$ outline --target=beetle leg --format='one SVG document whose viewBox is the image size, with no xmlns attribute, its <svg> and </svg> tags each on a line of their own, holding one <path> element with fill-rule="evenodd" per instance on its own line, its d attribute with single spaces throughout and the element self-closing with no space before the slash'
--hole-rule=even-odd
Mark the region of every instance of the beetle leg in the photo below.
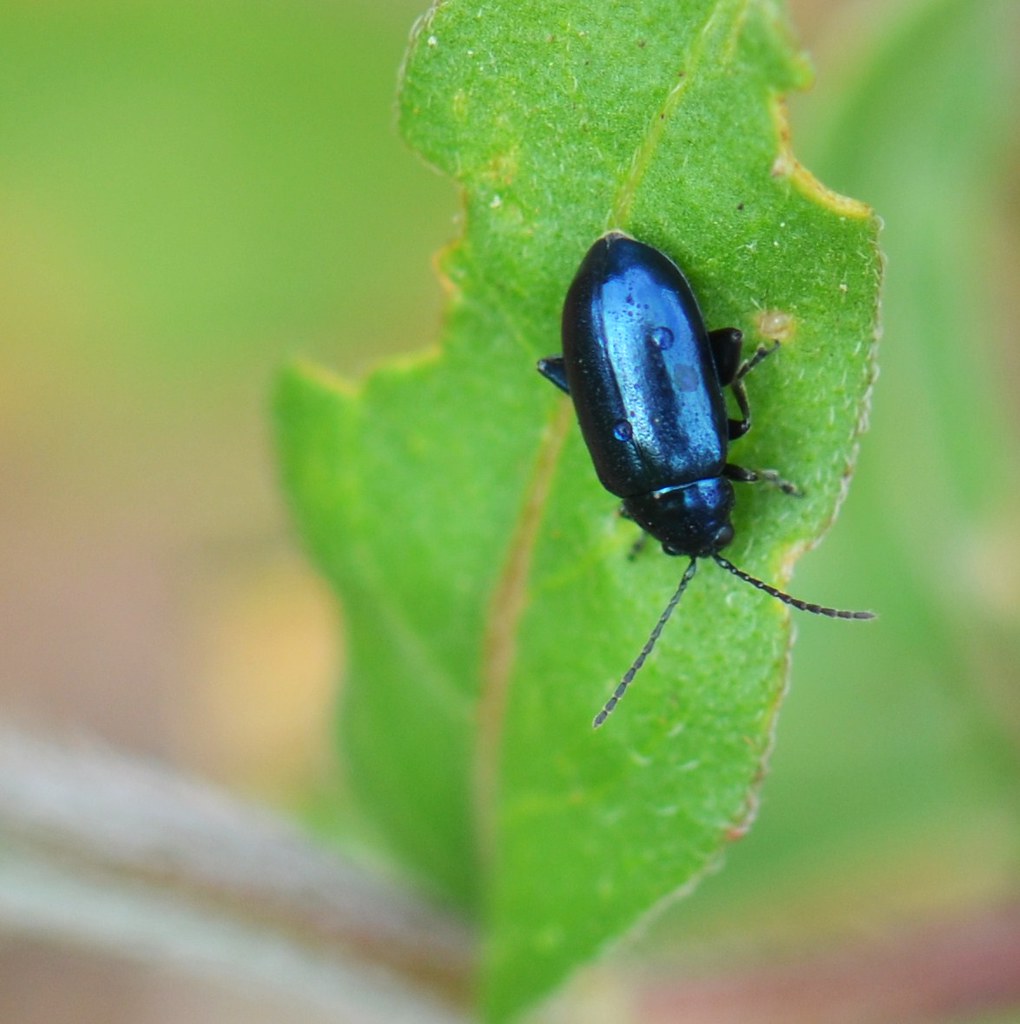
<svg viewBox="0 0 1020 1024">
<path fill-rule="evenodd" d="M 751 418 L 749 405 L 745 389 L 741 380 L 735 379 L 731 384 L 731 388 L 739 406 L 742 418 L 740 420 L 728 419 L 728 439 L 732 441 L 738 439 L 748 432 L 751 426 Z"/>
<path fill-rule="evenodd" d="M 765 359 L 779 348 L 780 343 L 776 340 L 771 347 L 759 346 L 752 358 L 740 364 L 729 384 L 738 403 L 742 417 L 740 420 L 728 419 L 728 432 L 730 441 L 737 439 L 747 433 L 751 426 L 750 408 L 743 383 L 743 378 Z"/>
<path fill-rule="evenodd" d="M 538 371 L 561 390 L 569 395 L 569 388 L 566 377 L 564 362 L 562 356 L 554 356 L 539 360 L 537 367 Z"/>
<path fill-rule="evenodd" d="M 629 561 L 634 561 L 643 551 L 647 545 L 650 535 L 646 532 L 642 530 L 639 535 L 632 544 L 628 552 L 627 557 Z"/>
<path fill-rule="evenodd" d="M 627 557 L 629 561 L 633 561 L 642 551 L 647 545 L 650 535 L 642 529 L 638 536 L 632 544 L 628 552 Z M 618 508 L 618 515 L 623 518 L 633 522 L 633 517 L 627 510 L 625 505 L 621 504 Z"/>
<path fill-rule="evenodd" d="M 740 360 L 742 340 L 742 332 L 735 328 L 721 328 L 709 332 L 708 336 L 719 382 L 722 387 L 726 387 L 736 379 L 741 365 Z"/>
<path fill-rule="evenodd" d="M 740 365 L 734 377 L 734 382 L 741 380 L 767 357 L 779 349 L 781 343 L 777 340 L 770 346 L 760 345 L 751 359 L 746 361 Z"/>
<path fill-rule="evenodd" d="M 785 494 L 793 496 L 802 496 L 803 492 L 795 485 L 785 480 L 774 470 L 752 470 L 732 464 L 726 463 L 723 470 L 723 475 L 729 479 L 739 482 L 764 482 L 775 486 Z"/>
</svg>

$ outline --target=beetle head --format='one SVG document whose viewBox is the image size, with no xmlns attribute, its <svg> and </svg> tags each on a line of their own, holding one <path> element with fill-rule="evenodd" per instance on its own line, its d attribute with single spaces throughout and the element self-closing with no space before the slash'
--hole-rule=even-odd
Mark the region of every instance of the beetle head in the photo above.
<svg viewBox="0 0 1020 1024">
<path fill-rule="evenodd" d="M 668 488 L 625 499 L 624 509 L 646 532 L 658 540 L 667 554 L 705 557 L 713 555 L 728 545 L 733 540 L 733 528 L 730 522 L 730 514 L 734 504 L 732 484 L 726 478 L 716 477 Z"/>
</svg>

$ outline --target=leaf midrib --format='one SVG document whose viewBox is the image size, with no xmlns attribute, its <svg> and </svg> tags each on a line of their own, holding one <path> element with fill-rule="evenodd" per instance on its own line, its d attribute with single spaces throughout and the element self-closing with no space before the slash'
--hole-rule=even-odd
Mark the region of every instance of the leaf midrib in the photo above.
<svg viewBox="0 0 1020 1024">
<path fill-rule="evenodd" d="M 732 62 L 736 49 L 735 43 L 743 27 L 750 0 L 721 0 L 714 8 L 697 34 L 683 61 L 679 80 L 670 86 L 663 102 L 654 114 L 628 165 L 628 171 L 623 177 L 612 206 L 607 227 L 625 227 L 630 221 L 631 208 L 636 194 L 666 128 L 680 106 L 690 82 L 696 79 L 698 70 L 707 52 L 717 52 L 722 59 L 715 61 L 716 67 L 723 67 Z M 732 26 L 722 33 L 715 24 L 721 19 L 724 26 L 730 26 L 729 16 L 724 16 L 732 8 L 736 12 L 732 16 Z"/>
<path fill-rule="evenodd" d="M 520 620 L 527 606 L 533 555 L 562 449 L 573 420 L 573 405 L 564 399 L 556 403 L 547 423 L 507 552 L 507 556 L 495 587 L 486 620 L 475 761 L 476 814 L 483 862 L 490 863 L 495 841 L 496 807 L 503 727 L 511 677 L 515 661 Z"/>
</svg>

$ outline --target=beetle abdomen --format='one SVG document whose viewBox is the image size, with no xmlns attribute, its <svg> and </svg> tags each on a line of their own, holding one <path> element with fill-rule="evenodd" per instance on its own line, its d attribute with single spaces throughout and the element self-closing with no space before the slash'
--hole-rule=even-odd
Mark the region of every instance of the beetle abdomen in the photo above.
<svg viewBox="0 0 1020 1024">
<path fill-rule="evenodd" d="M 688 283 L 678 268 L 660 251 L 621 234 L 609 234 L 595 243 L 582 263 L 568 293 L 563 313 L 563 356 L 567 379 L 578 413 L 582 432 L 602 484 L 614 494 L 625 498 L 721 474 L 726 458 L 726 413 L 704 322 Z"/>
</svg>

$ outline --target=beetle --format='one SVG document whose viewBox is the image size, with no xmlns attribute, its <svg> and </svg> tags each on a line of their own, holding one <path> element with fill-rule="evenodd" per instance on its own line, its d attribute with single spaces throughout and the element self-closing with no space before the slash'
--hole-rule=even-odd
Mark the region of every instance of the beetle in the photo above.
<svg viewBox="0 0 1020 1024">
<path fill-rule="evenodd" d="M 744 378 L 780 345 L 761 346 L 749 360 L 741 361 L 742 332 L 735 328 L 708 330 L 692 290 L 682 271 L 666 254 L 617 230 L 600 237 L 586 253 L 567 293 L 562 316 L 562 355 L 539 360 L 538 371 L 572 398 L 583 437 L 602 485 L 623 501 L 621 513 L 642 527 L 642 539 L 656 538 L 666 554 L 690 558 L 678 586 L 640 652 L 594 720 L 595 729 L 606 721 L 647 659 L 696 570 L 698 559 L 709 558 L 738 578 L 797 609 L 834 618 L 871 619 L 873 612 L 843 610 L 802 601 L 742 571 L 720 553 L 733 539 L 734 482 L 769 481 L 790 495 L 800 492 L 772 471 L 753 471 L 727 461 L 729 443 L 745 435 L 752 425 Z M 740 420 L 729 417 L 724 392 L 729 387 L 739 408 Z"/>
</svg>

